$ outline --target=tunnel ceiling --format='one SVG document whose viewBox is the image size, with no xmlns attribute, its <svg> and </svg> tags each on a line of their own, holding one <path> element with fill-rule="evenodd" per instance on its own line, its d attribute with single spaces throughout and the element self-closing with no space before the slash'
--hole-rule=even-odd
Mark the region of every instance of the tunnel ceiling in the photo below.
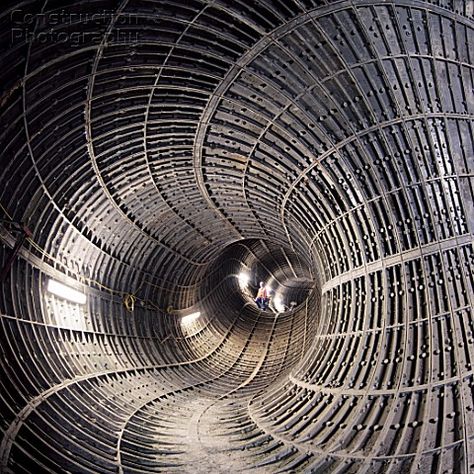
<svg viewBox="0 0 474 474">
<path fill-rule="evenodd" d="M 470 0 L 351 0 L 156 0 L 26 1 L 1 3 L 0 135 L 1 273 L 0 310 L 0 471 L 7 473 L 290 472 L 337 473 L 466 473 L 474 471 L 474 326 L 473 23 L 474 3 Z M 285 311 L 260 311 L 252 301 L 261 274 L 287 299 Z M 75 303 L 47 291 L 49 279 L 61 282 L 86 295 L 86 303 Z M 249 272 L 249 286 L 243 289 L 238 275 Z M 302 300 L 290 310 L 290 299 Z"/>
</svg>

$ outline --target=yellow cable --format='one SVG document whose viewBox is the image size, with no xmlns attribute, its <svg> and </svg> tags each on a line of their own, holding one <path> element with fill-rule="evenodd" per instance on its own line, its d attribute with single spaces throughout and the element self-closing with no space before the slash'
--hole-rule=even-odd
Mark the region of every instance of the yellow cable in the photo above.
<svg viewBox="0 0 474 474">
<path fill-rule="evenodd" d="M 136 298 L 134 295 L 130 294 L 126 294 L 123 299 L 123 302 L 125 307 L 128 312 L 133 312 L 135 306 Z"/>
<path fill-rule="evenodd" d="M 179 290 L 168 290 L 165 288 L 144 280 L 140 286 L 135 292 L 135 294 L 126 293 L 108 287 L 102 283 L 80 274 L 76 274 L 79 279 L 80 280 L 89 284 L 94 284 L 112 293 L 124 295 L 124 304 L 128 312 L 132 312 L 137 298 L 135 295 L 141 288 L 145 282 L 157 288 L 165 290 L 168 292 L 176 292 Z M 68 267 L 55 257 L 51 255 L 47 252 L 31 238 L 27 238 L 28 242 L 41 254 L 60 265 L 69 271 Z M 146 300 L 140 300 L 144 303 L 150 305 L 159 311 L 165 312 L 155 304 L 153 302 Z M 0 208 L 10 220 L 14 220 L 12 217 L 0 202 Z"/>
<path fill-rule="evenodd" d="M 0 207 L 10 220 L 13 220 L 11 215 L 8 212 L 3 206 L 0 202 Z"/>
</svg>

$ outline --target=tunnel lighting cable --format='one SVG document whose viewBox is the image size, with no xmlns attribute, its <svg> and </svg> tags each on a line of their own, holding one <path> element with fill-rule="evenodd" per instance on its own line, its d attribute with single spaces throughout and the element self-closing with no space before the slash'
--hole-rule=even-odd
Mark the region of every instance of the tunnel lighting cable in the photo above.
<svg viewBox="0 0 474 474">
<path fill-rule="evenodd" d="M 166 312 L 157 305 L 151 301 L 138 298 L 135 294 L 140 290 L 144 283 L 152 284 L 145 280 L 140 286 L 134 293 L 126 292 L 114 289 L 109 287 L 98 281 L 77 273 L 76 274 L 79 280 L 85 284 L 91 285 L 95 285 L 102 289 L 114 294 L 122 295 L 124 299 L 131 295 L 134 299 L 134 302 L 139 301 L 145 305 L 151 306 L 154 309 L 162 312 Z M 26 239 L 31 243 L 33 247 L 37 249 L 41 254 L 58 263 L 68 270 L 69 270 L 64 264 L 52 256 L 38 245 L 35 241 L 30 238 Z M 174 291 L 157 285 L 152 285 L 158 288 L 168 291 Z"/>
<path fill-rule="evenodd" d="M 30 237 L 28 237 L 27 240 L 39 253 L 53 261 L 59 264 L 66 269 L 69 270 L 65 265 L 56 258 L 50 254 L 45 250 Z M 89 283 L 93 283 L 104 289 L 105 289 L 113 293 L 127 295 L 130 293 L 115 290 L 104 285 L 102 283 L 87 277 L 83 275 L 77 274 L 79 278 Z M 13 221 L 13 217 L 11 215 L 4 206 L 0 202 L 0 208 L 5 214 L 9 219 Z M 165 289 L 163 286 L 159 288 Z"/>
<path fill-rule="evenodd" d="M 140 290 L 144 283 L 149 284 L 157 288 L 170 292 L 177 293 L 179 290 L 172 290 L 165 287 L 153 284 L 145 279 L 138 289 L 133 293 L 125 292 L 113 289 L 96 280 L 90 278 L 80 274 L 77 274 L 79 280 L 89 285 L 94 284 L 103 289 L 108 291 L 113 294 L 118 294 L 124 296 L 124 304 L 126 299 L 128 300 L 126 305 L 127 311 L 132 312 L 136 301 L 140 301 L 145 305 L 149 305 L 154 309 L 163 312 L 167 312 L 161 308 L 150 300 L 143 300 L 137 297 L 136 293 Z M 57 263 L 66 269 L 69 270 L 65 265 L 45 250 L 30 237 L 26 239 L 40 254 Z M 0 202 L 0 208 L 11 221 L 13 218 L 3 205 Z M 133 299 L 133 305 L 129 305 L 130 301 L 129 299 L 130 295 Z"/>
<path fill-rule="evenodd" d="M 50 293 L 54 294 L 59 297 L 81 305 L 85 304 L 87 299 L 85 294 L 74 289 L 55 280 L 49 279 L 48 282 L 47 289 Z"/>
<path fill-rule="evenodd" d="M 131 294 L 130 292 L 122 291 L 111 288 L 96 280 L 85 276 L 81 274 L 77 273 L 76 274 L 80 281 L 89 285 L 93 284 L 96 285 L 102 289 L 106 290 L 113 294 L 118 294 L 124 296 Z M 175 290 L 162 286 L 154 284 L 147 280 L 143 280 L 142 284 L 140 286 L 133 294 L 137 300 L 150 305 L 159 310 L 165 312 L 165 311 L 152 302 L 148 300 L 143 300 L 137 297 L 136 298 L 136 293 L 140 290 L 144 283 L 146 283 L 154 287 L 165 291 L 169 293 L 178 293 L 180 290 Z M 28 237 L 27 241 L 28 240 L 31 244 L 39 253 L 53 261 L 59 264 L 64 268 L 69 271 L 71 270 L 67 267 L 60 261 L 51 255 L 47 252 L 41 247 L 32 239 Z"/>
<path fill-rule="evenodd" d="M 13 221 L 13 218 L 12 217 L 1 203 L 0 202 L 0 207 L 5 214 L 9 219 Z"/>
<path fill-rule="evenodd" d="M 168 291 L 174 292 L 178 292 L 178 290 L 171 290 L 161 286 L 152 283 L 148 281 L 143 281 L 138 290 L 133 294 L 113 289 L 96 280 L 90 278 L 83 275 L 78 274 L 79 279 L 88 284 L 94 284 L 101 288 L 106 290 L 113 294 L 118 294 L 123 295 L 124 299 L 123 300 L 124 304 L 128 312 L 133 312 L 135 304 L 137 300 L 146 305 L 150 306 L 154 309 L 163 312 L 167 312 L 151 301 L 147 300 L 143 300 L 137 297 L 136 294 L 144 283 L 146 283 L 158 288 Z M 31 238 L 26 238 L 29 242 L 39 253 L 64 267 L 64 264 L 51 255 L 46 251 Z M 241 287 L 243 289 L 247 286 L 250 280 L 250 276 L 242 271 L 238 276 Z M 0 207 L 7 217 L 11 220 L 13 220 L 10 214 L 0 202 Z M 272 290 L 270 286 L 267 286 L 267 290 L 270 294 Z M 133 304 L 130 298 L 131 296 L 133 299 Z M 185 324 L 188 324 L 184 321 L 181 321 Z M 128 303 L 124 303 L 126 299 Z"/>
<path fill-rule="evenodd" d="M 143 283 L 148 283 L 155 287 L 171 292 L 178 292 L 178 290 L 171 290 L 161 286 L 155 285 L 148 281 L 144 281 L 137 291 L 133 294 L 113 289 L 96 280 L 90 278 L 80 274 L 77 274 L 79 280 L 89 285 L 93 284 L 114 294 L 118 294 L 123 295 L 125 299 L 131 295 L 134 299 L 133 304 L 138 300 L 142 302 L 146 305 L 150 305 L 153 309 L 165 312 L 150 300 L 142 300 L 136 297 L 136 293 L 140 290 Z M 28 237 L 27 240 L 41 255 L 59 264 L 67 270 L 70 270 L 61 262 L 56 258 L 50 254 L 39 245 L 32 238 Z M 13 221 L 12 216 L 0 202 L 0 208 L 9 219 Z M 128 304 L 126 309 L 130 312 Z"/>
<path fill-rule="evenodd" d="M 125 294 L 123 301 L 124 306 L 128 312 L 132 312 L 134 311 L 136 299 L 137 299 L 135 295 L 129 294 Z"/>
</svg>

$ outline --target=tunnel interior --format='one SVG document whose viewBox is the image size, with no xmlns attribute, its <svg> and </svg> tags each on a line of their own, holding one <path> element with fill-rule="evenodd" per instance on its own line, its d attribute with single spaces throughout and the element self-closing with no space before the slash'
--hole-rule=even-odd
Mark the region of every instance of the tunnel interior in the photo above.
<svg viewBox="0 0 474 474">
<path fill-rule="evenodd" d="M 0 374 L 0 473 L 44 473 L 260 472 L 349 473 L 474 473 L 474 248 L 474 73 L 473 0 L 88 0 L 26 0 L 3 2 L 0 8 Z M 259 310 L 254 301 L 260 280 L 272 291 L 269 310 Z M 68 295 L 52 289 L 66 284 Z"/>
<path fill-rule="evenodd" d="M 311 263 L 291 250 L 264 240 L 247 239 L 228 245 L 210 266 L 209 274 L 205 279 L 201 301 L 204 300 L 213 287 L 222 295 L 219 301 L 212 302 L 228 311 L 239 310 L 255 300 L 260 284 L 266 288 L 270 301 L 269 310 L 278 313 L 297 309 L 301 304 L 305 303 L 313 291 L 318 293 L 319 287 L 318 269 L 315 262 Z M 313 314 L 316 319 L 318 314 Z"/>
</svg>

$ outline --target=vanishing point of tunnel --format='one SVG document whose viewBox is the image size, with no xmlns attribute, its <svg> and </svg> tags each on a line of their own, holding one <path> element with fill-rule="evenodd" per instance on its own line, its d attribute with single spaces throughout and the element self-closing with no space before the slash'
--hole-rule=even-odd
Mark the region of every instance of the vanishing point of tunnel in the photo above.
<svg viewBox="0 0 474 474">
<path fill-rule="evenodd" d="M 474 34 L 474 0 L 1 0 L 0 17 L 0 472 L 7 474 L 285 473 L 474 474 Z"/>
</svg>

